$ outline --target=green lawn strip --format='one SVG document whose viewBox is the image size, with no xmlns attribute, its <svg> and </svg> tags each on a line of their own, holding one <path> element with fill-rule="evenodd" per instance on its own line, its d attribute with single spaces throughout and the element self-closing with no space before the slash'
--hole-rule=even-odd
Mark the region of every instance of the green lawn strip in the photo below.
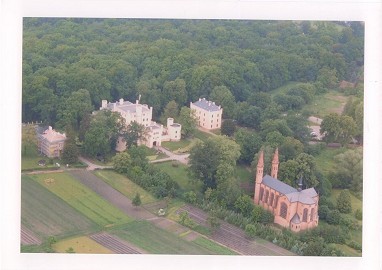
<svg viewBox="0 0 382 270">
<path fill-rule="evenodd" d="M 190 145 L 192 141 L 188 139 L 183 139 L 177 142 L 170 141 L 168 142 L 162 142 L 162 146 L 167 149 L 171 151 L 174 151 L 185 148 L 189 145 Z"/>
<path fill-rule="evenodd" d="M 199 129 L 196 129 L 193 136 L 195 137 L 193 138 L 197 138 L 203 141 L 205 141 L 210 137 L 214 135 L 198 130 Z"/>
<path fill-rule="evenodd" d="M 344 153 L 347 149 L 343 147 L 339 148 L 330 148 L 326 147 L 321 151 L 319 155 L 315 156 L 315 161 L 318 169 L 324 173 L 325 174 L 329 173 L 329 171 L 333 169 L 335 164 L 334 159 L 335 156 L 339 154 Z"/>
<path fill-rule="evenodd" d="M 214 252 L 193 242 L 187 241 L 181 237 L 172 233 L 159 228 L 146 221 L 134 221 L 123 226 L 123 229 L 115 230 L 111 230 L 112 233 L 123 239 L 130 242 L 138 247 L 143 249 L 152 254 L 179 254 L 188 255 L 195 254 L 193 255 L 210 254 L 215 254 Z"/>
<path fill-rule="evenodd" d="M 300 82 L 290 82 L 280 87 L 270 91 L 268 92 L 273 96 L 274 96 L 278 94 L 285 94 L 288 90 L 293 88 L 299 85 L 300 84 L 304 84 Z"/>
<path fill-rule="evenodd" d="M 330 90 L 330 91 L 324 94 L 319 95 L 315 95 L 311 103 L 304 106 L 302 110 L 307 110 L 312 112 L 312 114 L 318 117 L 322 118 L 327 115 L 334 112 L 337 112 L 338 110 L 342 105 L 342 104 L 347 101 L 342 101 L 338 99 L 338 96 L 343 96 L 343 94 L 334 90 Z"/>
<path fill-rule="evenodd" d="M 74 235 L 80 233 L 84 233 L 98 229 L 97 224 L 72 207 L 62 199 L 53 193 L 43 187 L 27 175 L 22 175 L 21 188 L 21 223 L 42 239 L 52 235 L 59 236 L 65 236 Z"/>
<path fill-rule="evenodd" d="M 170 175 L 171 178 L 179 184 L 180 188 L 184 191 L 194 191 L 195 193 L 199 193 L 201 189 L 202 185 L 202 183 L 195 180 L 188 174 L 187 170 L 187 166 L 183 164 L 177 164 L 177 167 L 172 166 L 172 162 L 161 162 L 163 163 L 159 163 L 153 164 L 153 165 L 158 168 Z"/>
<path fill-rule="evenodd" d="M 362 252 L 361 252 L 349 247 L 350 246 L 339 244 L 335 244 L 336 247 L 340 250 L 344 252 L 346 256 L 357 257 L 358 257 L 362 256 Z"/>
<path fill-rule="evenodd" d="M 237 165 L 235 171 L 236 178 L 240 181 L 238 182 L 245 183 L 252 182 L 253 180 L 253 176 L 251 171 L 249 170 L 244 166 L 243 166 Z"/>
<path fill-rule="evenodd" d="M 235 252 L 228 248 L 224 246 L 222 246 L 204 237 L 199 237 L 193 241 L 191 241 L 197 245 L 209 250 L 215 254 L 222 255 L 237 255 L 239 254 Z"/>
<path fill-rule="evenodd" d="M 358 209 L 361 210 L 362 210 L 362 201 L 354 196 L 355 195 L 351 194 L 351 200 L 352 210 L 352 214 L 348 216 L 352 216 L 354 219 L 354 211 Z M 333 202 L 336 202 L 337 198 L 339 195 L 341 191 L 341 189 L 333 189 L 331 193 L 331 197 L 330 197 Z"/>
<path fill-rule="evenodd" d="M 127 197 L 132 200 L 137 193 L 139 192 L 142 204 L 152 203 L 158 200 L 155 198 L 148 192 L 130 180 L 126 177 L 113 171 L 105 170 L 94 171 L 94 174 L 118 191 Z"/>
<path fill-rule="evenodd" d="M 101 226 L 123 224 L 132 220 L 122 212 L 122 211 L 115 207 L 98 195 L 67 174 L 63 173 L 55 173 L 53 174 L 49 174 L 33 175 L 32 178 L 36 179 L 40 184 L 61 198 L 73 207 L 92 220 L 96 223 Z M 53 183 L 46 183 L 46 179 L 53 179 Z"/>
</svg>

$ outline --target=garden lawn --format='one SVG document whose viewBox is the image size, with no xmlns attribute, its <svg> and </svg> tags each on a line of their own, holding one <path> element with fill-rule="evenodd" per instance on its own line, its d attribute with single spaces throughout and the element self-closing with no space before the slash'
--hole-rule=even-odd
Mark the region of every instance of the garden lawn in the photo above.
<svg viewBox="0 0 382 270">
<path fill-rule="evenodd" d="M 351 198 L 352 212 L 353 218 L 354 216 L 354 211 L 358 209 L 361 210 L 362 210 L 362 201 L 356 197 L 352 194 L 351 193 Z M 337 201 L 337 197 L 338 197 L 341 191 L 341 189 L 333 189 L 330 196 L 331 200 L 335 203 Z"/>
<path fill-rule="evenodd" d="M 79 237 L 68 239 L 62 240 L 52 245 L 52 247 L 56 252 L 61 253 L 66 253 L 69 248 L 73 249 L 75 253 L 96 254 L 112 254 L 113 252 L 90 238 L 85 236 L 81 236 L 83 237 Z"/>
<path fill-rule="evenodd" d="M 43 187 L 29 176 L 27 175 L 22 175 L 21 180 L 21 224 L 28 228 L 43 239 L 49 236 L 67 236 L 90 231 L 96 229 L 98 226 L 88 218 L 83 215 L 57 196 Z"/>
<path fill-rule="evenodd" d="M 219 245 L 207 239 L 201 240 L 188 241 L 180 236 L 177 235 L 159 228 L 146 221 L 135 221 L 123 226 L 123 229 L 113 230 L 111 232 L 119 237 L 128 241 L 152 254 L 167 254 L 200 255 L 204 254 L 208 255 L 211 254 L 224 255 L 228 253 L 228 251 Z"/>
<path fill-rule="evenodd" d="M 240 181 L 238 182 L 249 183 L 252 181 L 254 181 L 253 178 L 251 171 L 249 170 L 244 166 L 242 166 L 238 165 L 239 166 L 236 166 L 235 172 L 236 178 Z"/>
<path fill-rule="evenodd" d="M 183 164 L 177 163 L 177 167 L 172 166 L 173 162 L 171 161 L 169 162 L 165 162 L 153 164 L 156 167 L 160 169 L 170 175 L 171 178 L 178 183 L 182 191 L 193 191 L 196 193 L 200 193 L 202 185 L 202 183 L 201 182 L 194 179 L 188 174 L 187 170 L 187 166 Z"/>
<path fill-rule="evenodd" d="M 127 197 L 132 200 L 138 192 L 140 195 L 142 204 L 152 203 L 157 201 L 151 194 L 130 180 L 126 177 L 113 171 L 105 170 L 99 170 L 94 173 L 95 175 Z"/>
<path fill-rule="evenodd" d="M 334 157 L 339 154 L 343 153 L 348 150 L 344 147 L 338 148 L 331 148 L 325 147 L 320 153 L 320 154 L 314 157 L 315 159 L 316 165 L 317 167 L 322 173 L 326 174 L 330 172 L 334 167 L 335 162 L 334 161 Z"/>
<path fill-rule="evenodd" d="M 84 215 L 99 225 L 108 227 L 114 225 L 123 224 L 132 220 L 120 210 L 112 205 L 108 202 L 66 173 L 51 173 L 49 174 L 42 174 L 30 176 L 32 178 L 38 181 L 43 186 L 58 196 Z"/>
<path fill-rule="evenodd" d="M 204 132 L 198 129 L 196 129 L 193 136 L 195 137 L 193 138 L 197 138 L 203 141 L 206 141 L 209 137 L 214 136 L 214 135 Z"/>
<path fill-rule="evenodd" d="M 315 95 L 311 103 L 304 106 L 302 110 L 307 110 L 309 111 L 315 116 L 322 118 L 331 113 L 336 113 L 341 114 L 344 107 L 347 101 L 348 97 L 337 91 L 331 90 L 326 93 L 322 95 Z"/>
<path fill-rule="evenodd" d="M 176 142 L 172 141 L 164 142 L 163 141 L 161 145 L 165 148 L 173 152 L 187 151 L 184 149 L 186 149 L 190 148 L 188 147 L 192 142 L 192 140 L 188 139 L 181 139 L 180 141 Z"/>
</svg>

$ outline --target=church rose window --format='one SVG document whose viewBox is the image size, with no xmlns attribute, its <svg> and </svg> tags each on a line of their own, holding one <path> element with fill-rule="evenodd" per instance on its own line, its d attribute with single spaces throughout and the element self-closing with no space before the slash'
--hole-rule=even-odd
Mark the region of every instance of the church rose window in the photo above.
<svg viewBox="0 0 382 270">
<path fill-rule="evenodd" d="M 269 201 L 269 205 L 273 207 L 274 195 L 274 193 L 271 193 L 270 200 Z"/>
<path fill-rule="evenodd" d="M 259 200 L 262 201 L 263 199 L 264 188 L 262 188 L 260 189 Z"/>
<path fill-rule="evenodd" d="M 286 204 L 283 202 L 282 204 L 281 202 L 280 212 L 280 216 L 285 219 L 286 219 L 287 213 L 288 208 Z"/>
<path fill-rule="evenodd" d="M 307 222 L 308 209 L 305 208 L 303 212 L 303 220 L 301 221 L 306 222 Z"/>
<path fill-rule="evenodd" d="M 313 221 L 315 212 L 315 210 L 313 207 L 311 210 L 311 214 L 310 221 Z"/>
</svg>

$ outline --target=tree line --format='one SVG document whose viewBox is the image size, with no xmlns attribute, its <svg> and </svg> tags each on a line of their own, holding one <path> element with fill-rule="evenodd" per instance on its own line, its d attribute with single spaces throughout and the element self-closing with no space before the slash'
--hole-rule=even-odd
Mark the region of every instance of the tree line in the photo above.
<svg viewBox="0 0 382 270">
<path fill-rule="evenodd" d="M 332 22 L 260 21 L 204 20 L 83 19 L 56 18 L 24 18 L 23 45 L 23 122 L 38 121 L 60 125 L 68 116 L 66 112 L 74 101 L 84 104 L 84 111 L 90 106 L 94 110 L 99 108 L 102 99 L 115 100 L 122 98 L 134 101 L 140 93 L 142 102 L 154 107 L 154 118 L 159 119 L 169 102 L 173 100 L 181 107 L 201 97 L 216 99 L 222 95 L 220 102 L 226 107 L 225 118 L 236 118 L 242 124 L 255 127 L 260 123 L 250 120 L 258 118 L 259 114 L 271 114 L 276 102 L 283 110 L 298 108 L 309 100 L 309 93 L 302 93 L 300 89 L 277 97 L 270 103 L 268 92 L 290 81 L 307 82 L 304 92 L 309 92 L 312 87 L 319 92 L 331 87 L 340 80 L 356 80 L 359 67 L 363 65 L 363 26 L 356 22 L 343 25 Z M 86 99 L 78 99 L 72 94 L 82 89 L 88 90 L 89 94 Z M 73 124 L 78 125 L 78 119 L 73 115 Z"/>
</svg>

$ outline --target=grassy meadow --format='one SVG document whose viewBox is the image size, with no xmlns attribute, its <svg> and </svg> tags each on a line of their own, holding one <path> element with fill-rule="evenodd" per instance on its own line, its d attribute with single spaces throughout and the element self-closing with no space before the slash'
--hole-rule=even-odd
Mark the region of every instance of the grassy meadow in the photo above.
<svg viewBox="0 0 382 270">
<path fill-rule="evenodd" d="M 108 202 L 66 173 L 52 173 L 48 174 L 42 174 L 30 176 L 40 184 L 55 194 L 81 213 L 100 226 L 110 226 L 123 224 L 132 220 L 120 210 L 112 205 Z"/>
</svg>

